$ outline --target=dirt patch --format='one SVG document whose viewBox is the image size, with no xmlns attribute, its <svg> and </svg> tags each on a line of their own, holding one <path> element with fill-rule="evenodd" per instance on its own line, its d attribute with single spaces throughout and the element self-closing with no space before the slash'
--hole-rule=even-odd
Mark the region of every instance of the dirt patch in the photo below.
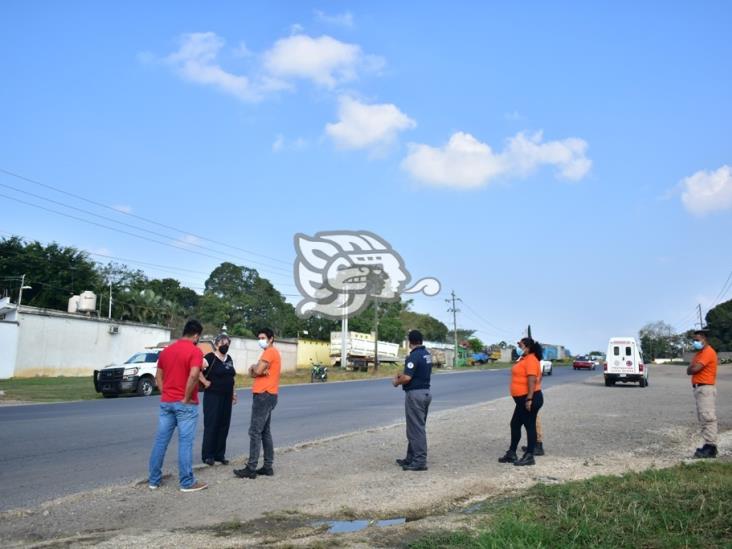
<svg viewBox="0 0 732 549">
<path fill-rule="evenodd" d="M 479 501 L 509 497 L 537 483 L 553 483 L 674 465 L 688 458 L 698 444 L 696 418 L 689 380 L 674 368 L 658 366 L 651 370 L 651 387 L 604 387 L 601 375 L 581 383 L 548 388 L 542 416 L 547 454 L 533 467 L 515 467 L 496 462 L 508 445 L 512 401 L 507 398 L 433 414 L 428 421 L 429 471 L 404 473 L 393 461 L 405 453 L 404 424 L 360 432 L 278 450 L 274 477 L 241 480 L 234 477 L 231 465 L 197 470 L 197 475 L 211 486 L 208 490 L 192 494 L 179 493 L 175 476 L 167 478 L 160 489 L 151 493 L 145 483 L 111 487 L 54 500 L 33 508 L 0 513 L 0 538 L 5 546 L 14 544 L 26 546 L 176 547 L 181 545 L 215 547 L 278 546 L 336 547 L 399 547 L 431 530 L 471 528 L 477 517 L 463 511 Z M 732 368 L 720 368 L 718 405 L 723 455 L 732 451 L 730 432 Z M 318 520 L 339 519 L 389 519 L 406 516 L 408 523 L 383 528 L 371 527 L 351 534 L 328 534 Z M 231 464 L 240 468 L 242 458 Z"/>
</svg>

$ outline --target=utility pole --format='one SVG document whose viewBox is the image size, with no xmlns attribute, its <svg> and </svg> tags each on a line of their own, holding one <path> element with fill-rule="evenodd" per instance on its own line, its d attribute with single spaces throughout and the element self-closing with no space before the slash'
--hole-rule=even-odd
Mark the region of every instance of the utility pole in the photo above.
<svg viewBox="0 0 732 549">
<path fill-rule="evenodd" d="M 341 326 L 341 362 L 340 360 L 341 367 L 345 371 L 347 364 L 347 351 L 346 347 L 348 326 L 348 289 L 346 286 L 346 291 L 343 295 L 344 298 L 342 319 Z"/>
<path fill-rule="evenodd" d="M 109 303 L 108 314 L 108 318 L 111 319 L 112 307 L 112 283 L 110 280 L 109 285 Z"/>
<path fill-rule="evenodd" d="M 703 324 L 702 311 L 701 304 L 698 304 L 698 308 L 699 324 L 699 329 L 703 329 Z"/>
<path fill-rule="evenodd" d="M 378 313 L 378 307 L 379 307 L 377 299 L 374 297 L 373 301 L 374 309 L 374 373 L 378 372 L 379 365 L 378 350 L 378 336 L 379 338 L 378 327 L 379 320 Z"/>
<path fill-rule="evenodd" d="M 19 291 L 17 306 L 16 310 L 17 310 L 19 313 L 22 300 L 22 294 L 24 289 L 32 289 L 32 287 L 30 286 L 26 286 L 24 281 L 26 276 L 24 273 L 21 277 L 21 283 Z"/>
<path fill-rule="evenodd" d="M 451 304 L 451 308 L 448 309 L 448 312 L 453 312 L 453 323 L 454 345 L 453 368 L 457 368 L 458 362 L 458 338 L 457 327 L 456 314 L 461 311 L 456 308 L 456 301 L 462 301 L 461 299 L 456 297 L 454 290 L 451 293 L 451 299 L 446 299 L 445 301 Z"/>
</svg>

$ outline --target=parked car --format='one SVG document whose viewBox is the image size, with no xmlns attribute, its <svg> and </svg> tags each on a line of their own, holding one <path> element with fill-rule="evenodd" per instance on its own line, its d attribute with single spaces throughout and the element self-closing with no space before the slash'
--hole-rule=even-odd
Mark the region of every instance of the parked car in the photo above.
<svg viewBox="0 0 732 549">
<path fill-rule="evenodd" d="M 542 371 L 542 375 L 552 375 L 553 371 L 553 366 L 552 361 L 548 360 L 541 360 L 540 362 Z"/>
<path fill-rule="evenodd" d="M 599 366 L 599 362 L 588 356 L 582 355 L 576 357 L 573 363 L 573 369 L 576 370 L 582 369 L 595 370 Z"/>
<path fill-rule="evenodd" d="M 155 348 L 136 353 L 122 364 L 112 364 L 94 372 L 94 382 L 95 390 L 106 398 L 114 397 L 124 393 L 136 393 L 141 396 L 151 396 L 156 388 L 155 378 L 158 357 L 163 348 Z"/>
</svg>

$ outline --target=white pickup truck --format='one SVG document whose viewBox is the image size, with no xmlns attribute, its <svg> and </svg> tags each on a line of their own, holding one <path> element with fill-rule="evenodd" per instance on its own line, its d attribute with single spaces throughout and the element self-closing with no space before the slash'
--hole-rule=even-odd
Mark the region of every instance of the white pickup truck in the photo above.
<svg viewBox="0 0 732 549">
<path fill-rule="evenodd" d="M 94 372 L 94 382 L 95 390 L 106 398 L 112 398 L 124 393 L 136 393 L 142 396 L 151 396 L 156 388 L 155 378 L 158 357 L 163 348 L 152 348 L 136 353 L 122 364 L 112 364 Z"/>
</svg>

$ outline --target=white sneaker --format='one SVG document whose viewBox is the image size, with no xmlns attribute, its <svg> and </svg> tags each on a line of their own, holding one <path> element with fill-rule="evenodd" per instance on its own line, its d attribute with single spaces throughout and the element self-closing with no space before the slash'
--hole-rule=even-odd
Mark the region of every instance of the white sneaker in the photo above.
<svg viewBox="0 0 732 549">
<path fill-rule="evenodd" d="M 159 485 L 149 484 L 148 487 L 151 490 L 156 490 L 160 487 Z"/>
<path fill-rule="evenodd" d="M 182 492 L 194 492 L 202 490 L 208 488 L 208 484 L 197 481 L 196 483 L 189 487 L 181 487 L 180 490 Z"/>
</svg>

